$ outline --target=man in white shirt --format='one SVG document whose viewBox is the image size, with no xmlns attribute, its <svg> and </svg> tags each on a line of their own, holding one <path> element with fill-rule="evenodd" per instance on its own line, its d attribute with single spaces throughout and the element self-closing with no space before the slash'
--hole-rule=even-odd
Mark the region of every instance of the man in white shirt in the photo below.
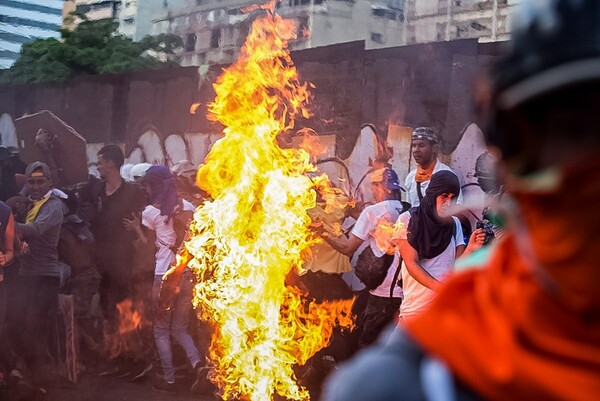
<svg viewBox="0 0 600 401">
<path fill-rule="evenodd" d="M 350 237 L 340 236 L 335 238 L 327 236 L 323 237 L 333 248 L 346 255 L 351 256 L 356 252 L 362 243 L 366 241 L 371 250 L 376 257 L 382 257 L 388 252 L 393 252 L 393 260 L 382 283 L 369 291 L 366 309 L 363 314 L 363 329 L 359 342 L 360 347 L 364 347 L 372 343 L 378 336 L 385 326 L 393 320 L 397 315 L 402 298 L 402 290 L 397 284 L 397 277 L 396 272 L 399 265 L 399 255 L 394 249 L 390 234 L 386 242 L 386 235 L 382 232 L 384 227 L 391 227 L 403 210 L 400 194 L 401 186 L 397 175 L 391 168 L 382 168 L 374 172 L 371 177 L 371 186 L 376 203 L 365 208 L 361 213 L 349 236 Z"/>
<path fill-rule="evenodd" d="M 439 152 L 439 139 L 434 129 L 427 127 L 419 127 L 414 130 L 412 134 L 412 142 L 411 146 L 413 158 L 417 164 L 417 168 L 411 171 L 407 176 L 405 181 L 405 185 L 407 193 L 406 200 L 413 207 L 419 206 L 421 200 L 425 194 L 432 175 L 440 171 L 447 170 L 457 173 L 448 166 L 437 159 Z M 458 199 L 458 203 L 462 203 L 462 192 L 459 190 Z M 460 182 L 461 177 L 457 176 Z"/>
</svg>

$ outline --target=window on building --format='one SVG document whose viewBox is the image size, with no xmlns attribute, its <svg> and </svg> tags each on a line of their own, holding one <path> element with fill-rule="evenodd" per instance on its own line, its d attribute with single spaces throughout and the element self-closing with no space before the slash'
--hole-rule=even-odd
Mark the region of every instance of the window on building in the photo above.
<svg viewBox="0 0 600 401">
<path fill-rule="evenodd" d="M 135 20 L 133 17 L 123 18 L 123 23 L 127 25 L 131 25 L 134 24 Z"/>
<path fill-rule="evenodd" d="M 403 20 L 403 15 L 401 19 L 398 14 L 400 13 L 398 11 L 387 8 L 384 6 L 373 6 L 371 10 L 371 12 L 373 16 L 380 17 L 392 20 Z"/>
<path fill-rule="evenodd" d="M 481 31 L 487 29 L 486 27 L 479 23 L 475 21 L 476 22 L 472 22 L 471 25 L 472 28 L 478 31 Z"/>
<path fill-rule="evenodd" d="M 387 0 L 387 4 L 389 8 L 396 10 L 400 10 L 403 11 L 405 7 L 405 0 Z"/>
<path fill-rule="evenodd" d="M 298 29 L 297 34 L 298 38 L 310 37 L 309 24 L 309 17 L 303 17 L 298 20 Z"/>
<path fill-rule="evenodd" d="M 75 11 L 78 13 L 86 14 L 87 13 L 91 10 L 91 6 L 87 4 L 80 4 L 76 6 Z"/>
<path fill-rule="evenodd" d="M 211 33 L 210 47 L 213 49 L 219 48 L 220 44 L 221 36 L 221 32 L 220 28 L 214 28 Z"/>
<path fill-rule="evenodd" d="M 384 42 L 384 38 L 382 34 L 380 33 L 371 32 L 371 40 L 376 43 L 383 44 Z"/>
<path fill-rule="evenodd" d="M 195 50 L 197 37 L 195 33 L 188 33 L 186 37 L 185 43 L 185 47 L 184 45 L 186 51 L 193 51 Z"/>
<path fill-rule="evenodd" d="M 289 6 L 294 6 L 309 5 L 311 2 L 311 0 L 289 0 L 288 2 Z"/>
</svg>

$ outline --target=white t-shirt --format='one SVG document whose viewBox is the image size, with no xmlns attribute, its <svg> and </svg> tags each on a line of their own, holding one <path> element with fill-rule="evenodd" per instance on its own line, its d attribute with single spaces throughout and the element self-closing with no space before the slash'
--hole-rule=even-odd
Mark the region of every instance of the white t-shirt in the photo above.
<svg viewBox="0 0 600 401">
<path fill-rule="evenodd" d="M 400 316 L 405 317 L 417 314 L 423 310 L 432 302 L 435 292 L 422 285 L 409 274 L 404 262 L 403 261 L 401 271 L 403 283 L 404 297 L 400 310 Z M 419 264 L 433 277 L 438 280 L 442 280 L 452 271 L 456 257 L 456 246 L 465 245 L 462 228 L 459 219 L 453 216 L 456 227 L 456 232 L 446 249 L 439 255 L 430 259 L 420 259 Z M 406 212 L 401 214 L 398 220 L 407 228 L 411 219 L 410 212 Z M 399 239 L 407 239 L 407 235 L 406 230 L 400 234 Z"/>
<path fill-rule="evenodd" d="M 420 200 L 418 195 L 418 191 L 417 184 L 415 180 L 417 169 L 413 169 L 413 170 L 409 172 L 405 180 L 406 197 L 406 201 L 411 204 L 412 207 L 416 207 L 420 205 Z M 461 175 L 451 168 L 438 160 L 435 165 L 432 174 L 445 170 L 453 172 L 459 179 L 460 184 L 462 187 L 462 179 Z M 426 190 L 430 181 L 429 180 L 421 183 L 421 191 L 423 196 L 425 196 Z M 461 204 L 463 198 L 461 189 L 457 201 L 457 203 Z"/>
<path fill-rule="evenodd" d="M 375 256 L 383 256 L 386 249 L 381 249 L 377 244 L 373 235 L 376 231 L 380 222 L 386 222 L 393 225 L 402 211 L 402 205 L 400 201 L 394 200 L 388 200 L 366 207 L 361 213 L 351 233 L 362 240 L 368 242 Z M 397 250 L 391 265 L 388 270 L 386 278 L 380 286 L 370 291 L 371 294 L 381 297 L 390 297 L 390 287 L 393 281 L 394 275 L 399 264 L 399 258 Z M 393 297 L 402 297 L 402 288 L 396 285 L 393 291 Z M 390 236 L 390 245 L 391 243 L 391 234 Z"/>
<path fill-rule="evenodd" d="M 148 205 L 142 212 L 142 224 L 149 229 L 155 232 L 156 236 L 155 243 L 156 248 L 155 259 L 155 275 L 164 275 L 169 268 L 175 257 L 175 252 L 171 249 L 175 246 L 176 234 L 173 225 L 173 218 L 168 219 L 168 216 L 162 216 L 159 209 L 152 205 Z M 183 210 L 194 210 L 194 206 L 183 199 Z"/>
</svg>

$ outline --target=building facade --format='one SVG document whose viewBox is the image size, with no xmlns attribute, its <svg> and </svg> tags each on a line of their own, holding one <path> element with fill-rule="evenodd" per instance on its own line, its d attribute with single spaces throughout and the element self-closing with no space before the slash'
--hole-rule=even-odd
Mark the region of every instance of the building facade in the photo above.
<svg viewBox="0 0 600 401">
<path fill-rule="evenodd" d="M 293 19 L 296 23 L 299 37 L 289 45 L 292 50 L 297 50 L 365 39 L 367 49 L 400 45 L 404 43 L 403 34 L 403 0 L 388 0 L 382 3 L 365 0 L 285 0 L 277 3 L 277 12 L 284 17 Z M 185 66 L 194 65 L 230 63 L 235 60 L 255 17 L 263 11 L 246 12 L 242 9 L 257 3 L 250 0 L 188 0 L 180 2 L 179 7 L 171 7 L 154 19 L 153 34 L 164 33 L 173 33 L 183 38 L 184 48 L 181 54 L 181 64 Z"/>
<path fill-rule="evenodd" d="M 406 20 L 404 33 L 406 40 L 406 44 L 411 44 L 476 38 L 481 42 L 487 42 L 508 40 L 510 29 L 510 16 L 514 6 L 519 1 L 513 0 L 406 0 L 405 9 L 405 16 Z"/>
<path fill-rule="evenodd" d="M 74 12 L 85 15 L 90 20 L 107 19 L 118 19 L 120 14 L 122 0 L 70 0 L 65 2 L 65 6 L 63 10 L 63 26 L 67 28 L 72 28 L 77 25 L 80 20 L 71 16 L 70 13 Z"/>
<path fill-rule="evenodd" d="M 62 20 L 63 0 L 46 0 L 42 2 L 35 0 L 13 0 L 9 1 L 0 1 L 0 69 L 10 68 L 19 56 L 22 45 L 37 38 L 57 38 L 61 36 L 58 30 L 61 26 Z"/>
<path fill-rule="evenodd" d="M 514 1 L 508 0 L 283 0 L 277 4 L 277 12 L 284 17 L 295 19 L 298 29 L 298 39 L 290 44 L 290 49 L 297 50 L 360 40 L 365 40 L 365 49 L 371 49 L 459 39 L 477 38 L 482 42 L 508 40 L 510 14 Z M 244 8 L 257 2 L 246 0 L 171 0 L 171 4 L 155 15 L 152 33 L 173 33 L 183 38 L 185 44 L 181 55 L 181 64 L 185 66 L 193 65 L 231 63 L 237 56 L 256 14 L 242 12 Z"/>
</svg>

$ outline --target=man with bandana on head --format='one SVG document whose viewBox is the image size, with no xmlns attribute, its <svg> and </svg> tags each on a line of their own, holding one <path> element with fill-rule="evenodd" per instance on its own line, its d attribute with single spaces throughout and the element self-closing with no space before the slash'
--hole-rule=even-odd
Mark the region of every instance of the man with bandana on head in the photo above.
<svg viewBox="0 0 600 401">
<path fill-rule="evenodd" d="M 414 159 L 417 164 L 417 168 L 409 172 L 405 180 L 405 185 L 407 194 L 405 199 L 414 207 L 419 206 L 421 200 L 425 194 L 428 185 L 432 175 L 440 171 L 447 170 L 457 173 L 446 165 L 438 160 L 439 146 L 439 139 L 434 129 L 429 127 L 418 127 L 413 131 L 412 136 L 411 151 Z M 462 203 L 462 192 L 459 190 L 458 203 Z"/>
<path fill-rule="evenodd" d="M 515 11 L 512 23 L 514 29 L 508 55 L 494 68 L 490 95 L 482 98 L 486 119 L 491 122 L 486 134 L 488 144 L 501 156 L 506 193 L 502 200 L 506 224 L 504 236 L 490 247 L 470 256 L 471 268 L 456 274 L 441 285 L 434 301 L 420 314 L 404 321 L 388 338 L 386 343 L 372 348 L 338 371 L 327 386 L 323 401 L 466 400 L 514 401 L 553 400 L 585 401 L 598 399 L 600 391 L 600 214 L 598 207 L 600 196 L 600 114 L 600 2 L 596 0 L 523 0 Z"/>
</svg>

